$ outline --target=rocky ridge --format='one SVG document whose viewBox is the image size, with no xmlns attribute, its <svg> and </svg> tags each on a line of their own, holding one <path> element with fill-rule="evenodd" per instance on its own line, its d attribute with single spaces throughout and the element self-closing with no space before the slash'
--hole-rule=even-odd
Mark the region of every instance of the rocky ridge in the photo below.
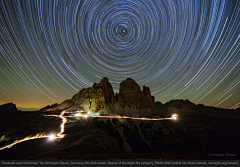
<svg viewBox="0 0 240 167">
<path fill-rule="evenodd" d="M 140 87 L 133 79 L 129 78 L 120 82 L 119 93 L 114 94 L 112 86 L 108 79 L 109 78 L 104 77 L 100 83 L 94 83 L 92 87 L 82 89 L 70 99 L 66 100 L 60 104 L 54 104 L 40 109 L 40 111 L 60 111 L 66 109 L 76 111 L 79 106 L 83 110 L 93 112 L 97 112 L 103 115 L 117 115 L 139 117 L 150 117 L 154 116 L 167 117 L 174 113 L 189 113 L 193 112 L 204 113 L 217 113 L 221 112 L 226 114 L 229 112 L 234 111 L 234 113 L 238 114 L 239 109 L 232 110 L 230 109 L 224 109 L 213 107 L 205 106 L 202 104 L 195 104 L 187 100 L 178 99 L 172 100 L 164 104 L 160 102 L 155 102 L 149 87 L 143 86 L 142 91 Z"/>
<path fill-rule="evenodd" d="M 158 113 L 154 108 L 154 96 L 151 95 L 150 87 L 143 86 L 143 92 L 139 86 L 132 78 L 128 78 L 120 83 L 119 92 L 114 95 L 114 92 L 111 84 L 108 79 L 109 78 L 104 77 L 100 83 L 94 83 L 92 87 L 82 89 L 70 99 L 66 100 L 60 104 L 56 106 L 52 107 L 46 107 L 40 110 L 47 111 L 57 111 L 66 109 L 76 105 L 83 107 L 85 111 L 95 112 L 99 112 L 100 114 L 113 115 L 138 116 L 150 116 L 155 113 L 156 114 Z"/>
</svg>

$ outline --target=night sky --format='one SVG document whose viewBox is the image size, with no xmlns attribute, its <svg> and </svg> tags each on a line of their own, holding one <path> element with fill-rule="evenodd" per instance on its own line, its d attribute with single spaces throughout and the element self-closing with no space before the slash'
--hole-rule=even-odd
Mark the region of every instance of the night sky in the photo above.
<svg viewBox="0 0 240 167">
<path fill-rule="evenodd" d="M 102 77 L 108 77 L 116 93 L 119 91 L 120 82 L 128 77 L 133 78 L 141 87 L 145 85 L 149 87 L 156 101 L 167 102 L 173 99 L 188 99 L 194 103 L 225 108 L 235 108 L 240 107 L 240 1 L 234 0 L 216 0 L 208 1 L 178 0 L 174 1 L 154 0 L 103 1 L 92 0 L 80 1 L 60 0 L 56 1 L 52 0 L 4 0 L 0 0 L 0 104 L 11 102 L 15 103 L 17 107 L 32 108 L 40 108 L 53 103 L 59 103 L 70 98 L 80 90 L 92 86 L 94 82 L 99 83 Z"/>
</svg>

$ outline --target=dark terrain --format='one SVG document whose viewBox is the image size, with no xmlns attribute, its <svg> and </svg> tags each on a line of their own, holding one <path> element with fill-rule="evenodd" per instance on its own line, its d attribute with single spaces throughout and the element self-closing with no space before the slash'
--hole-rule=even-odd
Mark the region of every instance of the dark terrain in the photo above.
<svg viewBox="0 0 240 167">
<path fill-rule="evenodd" d="M 68 99 L 59 104 L 48 105 L 37 112 L 18 112 L 15 105 L 8 103 L 8 111 L 5 104 L 0 116 L 0 148 L 13 142 L 28 137 L 34 136 L 41 132 L 47 135 L 56 134 L 60 132 L 60 127 L 62 120 L 58 117 L 44 115 L 60 115 L 62 111 L 74 112 L 81 111 L 86 113 L 90 112 L 96 115 L 121 116 L 125 116 L 137 118 L 169 118 L 174 114 L 178 114 L 177 119 L 155 120 L 138 120 L 122 118 L 68 117 L 65 126 L 64 138 L 51 141 L 47 138 L 28 141 L 18 144 L 9 149 L 0 150 L 0 159 L 91 159 L 192 159 L 223 160 L 240 159 L 240 109 L 227 109 L 205 106 L 201 104 L 196 105 L 188 100 L 172 100 L 164 104 L 160 102 L 155 102 L 149 87 L 143 86 L 142 91 L 138 84 L 132 79 L 128 78 L 120 83 L 119 92 L 115 94 L 111 85 L 106 77 L 99 83 L 94 83 L 92 87 L 82 89 L 70 99 Z M 70 112 L 64 116 L 71 115 Z"/>
<path fill-rule="evenodd" d="M 16 145 L 11 148 L 0 151 L 0 159 L 69 159 L 197 159 L 220 160 L 240 159 L 240 146 L 239 113 L 233 116 L 229 112 L 227 117 L 225 114 L 188 112 L 180 114 L 177 120 L 147 121 L 143 121 L 127 119 L 91 118 L 72 118 L 67 121 L 65 134 L 67 135 L 62 139 L 56 139 L 52 142 L 47 139 L 38 139 L 24 142 Z M 40 132 L 52 133 L 60 130 L 61 119 L 54 117 L 45 117 L 42 113 L 37 112 L 33 113 L 17 113 L 1 114 L 1 124 L 0 128 L 1 142 L 2 146 L 17 139 L 25 138 L 27 136 L 36 134 Z M 211 154 L 228 154 L 228 156 L 208 156 Z M 3 141 L 3 135 L 5 136 Z"/>
</svg>

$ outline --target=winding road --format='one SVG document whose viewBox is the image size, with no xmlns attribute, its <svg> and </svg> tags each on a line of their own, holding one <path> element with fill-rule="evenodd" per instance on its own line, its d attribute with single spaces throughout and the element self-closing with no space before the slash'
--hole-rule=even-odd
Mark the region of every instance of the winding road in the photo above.
<svg viewBox="0 0 240 167">
<path fill-rule="evenodd" d="M 58 138 L 64 138 L 65 134 L 63 134 L 65 130 L 65 123 L 67 122 L 67 118 L 70 117 L 82 117 L 86 118 L 91 117 L 104 118 L 108 118 L 125 119 L 141 120 L 145 121 L 144 120 L 152 121 L 150 120 L 167 120 L 171 119 L 175 120 L 177 119 L 177 115 L 175 114 L 171 116 L 173 117 L 167 118 L 138 118 L 122 116 L 97 116 L 88 114 L 84 115 L 82 115 L 78 112 L 77 111 L 74 115 L 68 116 L 64 116 L 65 113 L 70 113 L 65 110 L 63 110 L 60 115 L 44 115 L 47 116 L 53 116 L 58 117 L 62 119 L 62 122 L 60 126 L 61 129 L 59 133 L 55 135 L 53 134 L 48 135 L 44 135 L 41 133 L 36 134 L 36 135 L 31 137 L 27 137 L 23 139 L 14 141 L 14 142 L 8 145 L 1 147 L 0 150 L 4 150 L 5 149 L 10 148 L 15 145 L 21 143 L 25 141 L 42 138 L 48 138 L 51 140 Z"/>
</svg>

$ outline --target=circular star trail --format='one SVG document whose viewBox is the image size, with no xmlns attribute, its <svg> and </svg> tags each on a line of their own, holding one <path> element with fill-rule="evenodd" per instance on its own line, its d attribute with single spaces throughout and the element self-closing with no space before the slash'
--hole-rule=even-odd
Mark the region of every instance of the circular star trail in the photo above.
<svg viewBox="0 0 240 167">
<path fill-rule="evenodd" d="M 108 77 L 115 91 L 118 92 L 120 82 L 128 77 L 133 78 L 141 87 L 145 85 L 149 87 L 156 100 L 164 103 L 172 99 L 188 99 L 194 103 L 225 108 L 236 108 L 240 106 L 240 7 L 240 1 L 235 0 L 229 1 L 217 1 L 201 0 L 197 1 L 187 0 L 177 0 L 173 1 L 163 0 L 150 0 L 94 1 L 88 0 L 84 1 L 78 0 L 69 1 L 39 0 L 30 1 L 20 0 L 0 0 L 0 104 L 12 102 L 19 107 L 41 108 L 46 105 L 69 99 L 81 89 L 92 86 L 94 82 L 99 83 L 102 77 Z"/>
</svg>

